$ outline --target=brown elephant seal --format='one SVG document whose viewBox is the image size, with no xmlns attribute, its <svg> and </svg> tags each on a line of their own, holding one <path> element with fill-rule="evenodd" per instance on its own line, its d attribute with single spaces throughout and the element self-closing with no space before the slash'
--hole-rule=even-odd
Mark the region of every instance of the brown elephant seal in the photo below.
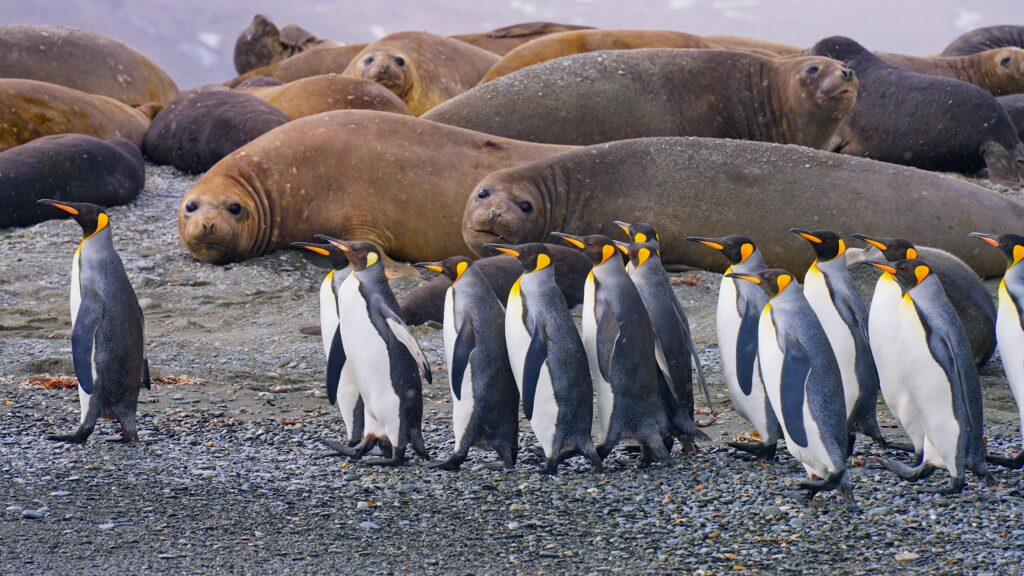
<svg viewBox="0 0 1024 576">
<path fill-rule="evenodd" d="M 134 106 L 150 102 L 169 103 L 178 92 L 176 85 L 165 72 L 138 51 L 115 39 L 81 29 L 61 26 L 27 25 L 0 25 L 0 78 L 17 78 L 49 82 L 88 93 L 106 96 Z"/>
<path fill-rule="evenodd" d="M 402 99 L 417 117 L 426 111 L 475 86 L 486 73 L 499 59 L 495 54 L 457 40 L 424 32 L 401 32 L 386 36 L 364 48 L 353 60 L 345 71 L 346 75 L 372 80 L 386 87 Z"/>
<path fill-rule="evenodd" d="M 401 114 L 411 115 L 411 111 L 400 98 L 383 86 L 369 80 L 333 74 L 305 78 L 277 86 L 250 88 L 241 91 L 257 97 L 285 113 L 289 118 L 294 119 L 334 110 L 355 109 L 376 110 Z"/>
<path fill-rule="evenodd" d="M 225 86 L 235 88 L 252 79 L 259 77 L 273 78 L 285 83 L 313 76 L 329 74 L 342 74 L 347 69 L 353 58 L 365 48 L 365 44 L 322 47 L 303 52 L 289 58 L 250 71 L 224 83 Z"/>
<path fill-rule="evenodd" d="M 233 57 L 235 69 L 240 74 L 269 65 L 314 48 L 337 44 L 328 40 L 322 39 L 294 24 L 289 24 L 280 29 L 271 21 L 261 14 L 257 14 L 247 28 L 241 32 L 235 43 Z"/>
<path fill-rule="evenodd" d="M 971 54 L 1000 47 L 1013 47 L 1024 48 L 1024 26 L 1016 25 L 998 25 L 971 30 L 957 37 L 942 52 L 942 56 L 957 56 Z"/>
<path fill-rule="evenodd" d="M 252 95 L 221 88 L 217 90 L 203 90 L 184 92 L 169 105 L 158 113 L 145 134 L 143 152 L 147 158 L 158 164 L 171 165 L 187 173 L 194 174 L 204 172 L 230 153 L 265 133 L 288 122 L 289 118 L 284 113 L 262 100 Z"/>
<path fill-rule="evenodd" d="M 254 76 L 240 83 L 236 87 L 236 89 L 259 88 L 277 86 L 283 86 L 285 83 L 275 78 L 267 76 Z"/>
<path fill-rule="evenodd" d="M 1024 94 L 1015 94 L 999 97 L 997 100 L 1007 113 L 1016 128 L 1019 138 L 1024 142 Z"/>
<path fill-rule="evenodd" d="M 135 145 L 125 140 L 103 140 L 79 134 L 65 134 L 39 138 L 28 143 L 0 153 L 0 228 L 28 225 L 58 217 L 50 207 L 37 204 L 37 200 L 48 198 L 73 202 L 86 202 L 106 206 L 123 205 L 135 199 L 144 187 L 145 168 L 142 156 Z"/>
<path fill-rule="evenodd" d="M 857 73 L 863 87 L 855 105 L 824 148 L 831 151 L 927 169 L 973 173 L 987 167 L 989 176 L 994 182 L 1015 187 L 1024 185 L 1024 148 L 1009 117 L 993 96 L 975 85 L 957 80 L 921 74 L 888 64 L 853 40 L 843 37 L 830 37 L 816 43 L 808 52 L 843 61 Z"/>
<path fill-rule="evenodd" d="M 800 54 L 804 49 L 797 46 L 758 39 L 729 35 L 712 35 L 710 36 L 705 36 L 704 39 L 730 50 L 744 51 L 762 55 L 771 54 L 778 57 L 795 56 Z"/>
<path fill-rule="evenodd" d="M 141 148 L 144 133 L 149 125 L 149 120 L 144 114 L 117 100 L 105 96 L 89 94 L 81 91 L 50 83 L 31 80 L 11 79 L 0 79 L 0 152 L 50 134 L 79 133 L 103 139 L 124 139 Z"/>
<path fill-rule="evenodd" d="M 1009 47 L 989 50 L 969 55 L 949 57 L 941 56 L 931 56 L 927 57 L 879 52 L 874 54 L 889 64 L 923 74 L 953 78 L 976 85 L 995 96 L 1024 92 L 1024 49 Z"/>
<path fill-rule="evenodd" d="M 858 83 L 852 72 L 836 61 L 819 57 L 776 60 L 739 52 L 706 50 L 649 49 L 625 51 L 604 51 L 575 55 L 538 64 L 479 86 L 429 112 L 424 118 L 460 127 L 519 140 L 564 144 L 588 144 L 651 136 L 693 136 L 757 140 L 822 147 L 855 101 Z"/>
<path fill-rule="evenodd" d="M 546 22 L 526 22 L 512 25 L 496 29 L 489 32 L 458 35 L 451 36 L 451 38 L 470 44 L 500 56 L 505 54 L 519 46 L 541 37 L 556 33 L 575 30 L 590 29 L 590 27 Z"/>
<path fill-rule="evenodd" d="M 965 241 L 966 235 L 983 224 L 990 229 L 1011 229 L 1024 221 L 1024 204 L 959 179 L 900 166 L 806 148 L 736 140 L 689 138 L 650 138 L 609 143 L 570 151 L 525 165 L 495 172 L 482 179 L 468 199 L 462 227 L 467 245 L 479 254 L 488 242 L 515 244 L 545 240 L 553 230 L 574 234 L 615 234 L 614 220 L 649 222 L 660 232 L 663 262 L 721 272 L 725 264 L 716 252 L 685 241 L 688 236 L 715 237 L 742 233 L 754 239 L 769 266 L 806 271 L 812 256 L 798 236 L 787 231 L 792 225 L 812 225 L 821 228 L 907 238 L 954 253 L 984 277 L 1003 273 L 1005 261 L 986 246 Z"/>
<path fill-rule="evenodd" d="M 495 170 L 528 162 L 568 149 L 564 147 L 520 143 L 396 114 L 373 111 L 349 110 L 324 113 L 293 121 L 240 148 L 209 170 L 183 197 L 179 212 L 179 231 L 183 243 L 195 257 L 206 262 L 225 263 L 263 255 L 321 233 L 340 238 L 372 241 L 394 259 L 414 261 L 439 260 L 453 255 L 469 253 L 462 238 L 460 222 L 467 194 L 482 177 Z"/>
<path fill-rule="evenodd" d="M 571 308 L 583 302 L 585 281 L 592 268 L 590 260 L 578 250 L 561 245 L 548 244 L 555 270 L 555 281 L 566 300 L 567 305 Z M 431 321 L 443 323 L 445 295 L 452 282 L 443 275 L 431 279 L 413 290 L 401 301 L 402 314 L 407 324 L 416 325 Z M 503 305 L 507 302 L 508 295 L 513 285 L 523 272 L 523 267 L 517 259 L 503 254 L 482 258 L 474 262 L 485 275 L 491 287 Z"/>
</svg>

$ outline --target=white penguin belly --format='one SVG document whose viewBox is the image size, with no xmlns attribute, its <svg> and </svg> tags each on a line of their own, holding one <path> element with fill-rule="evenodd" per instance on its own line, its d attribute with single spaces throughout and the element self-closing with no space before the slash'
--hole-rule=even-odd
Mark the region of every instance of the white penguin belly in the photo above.
<svg viewBox="0 0 1024 576">
<path fill-rule="evenodd" d="M 1005 373 L 1019 411 L 1021 434 L 1024 435 L 1024 332 L 1021 328 L 1018 311 L 1005 285 L 1001 282 L 999 290 L 999 304 L 996 328 L 998 345 Z"/>
<path fill-rule="evenodd" d="M 454 392 L 449 385 L 453 410 L 452 418 L 456 449 L 461 446 L 462 440 L 472 416 L 474 405 L 473 382 L 473 371 L 472 362 L 468 362 L 461 385 L 460 398 L 456 397 Z M 457 335 L 454 313 L 454 286 L 447 289 L 444 307 L 443 332 L 449 378 L 451 379 L 453 372 L 452 366 Z"/>
<path fill-rule="evenodd" d="M 521 297 L 521 280 L 516 282 L 510 292 L 506 308 L 506 320 L 505 325 L 507 349 L 512 370 L 521 398 L 523 397 L 523 376 L 527 351 L 532 338 L 523 323 L 523 307 Z M 546 362 L 541 367 L 534 399 L 532 418 L 529 419 L 530 425 L 546 456 L 553 457 L 554 439 L 557 424 L 558 408 L 555 398 L 548 368 Z"/>
<path fill-rule="evenodd" d="M 832 300 L 823 274 L 814 267 L 808 270 L 805 278 L 804 291 L 807 299 L 825 331 L 831 347 L 839 365 L 842 380 L 847 419 L 851 416 L 860 393 L 856 370 L 856 346 L 849 327 L 841 317 Z"/>
<path fill-rule="evenodd" d="M 760 435 L 763 442 L 770 444 L 776 440 L 768 426 L 766 407 L 765 387 L 758 365 L 758 359 L 755 357 L 751 391 L 750 395 L 745 395 L 741 389 L 738 380 L 736 349 L 741 321 L 736 302 L 737 297 L 736 280 L 722 278 L 716 318 L 718 340 L 723 372 L 732 404 L 737 413 L 753 425 Z"/>
<path fill-rule="evenodd" d="M 924 444 L 924 430 L 916 405 L 912 400 L 910 391 L 903 380 L 904 364 L 898 351 L 900 343 L 899 326 L 899 308 L 902 297 L 902 292 L 899 286 L 891 276 L 883 274 L 876 284 L 874 295 L 871 302 L 868 323 L 870 346 L 878 374 L 880 387 L 884 401 L 890 412 L 903 428 L 917 452 L 921 452 Z"/>
<path fill-rule="evenodd" d="M 72 328 L 74 327 L 81 302 L 80 267 L 81 244 L 76 251 L 73 258 L 71 273 L 70 292 L 70 308 Z M 77 389 L 80 402 L 80 422 L 84 422 L 89 409 L 91 398 L 91 394 L 85 392 L 83 388 L 79 385 Z M 94 386 L 95 384 L 95 375 L 94 377 Z"/>
<path fill-rule="evenodd" d="M 329 357 L 332 342 L 339 325 L 337 299 L 332 286 L 334 272 L 332 270 L 325 278 L 321 285 L 319 296 L 320 310 L 320 324 L 322 340 L 322 344 L 324 349 L 325 357 Z"/>
<path fill-rule="evenodd" d="M 600 370 L 597 347 L 597 320 L 595 314 L 595 293 L 596 287 L 592 271 L 585 284 L 582 320 L 582 338 L 588 358 L 588 362 L 597 399 L 597 420 L 598 444 L 602 444 L 606 439 L 614 406 L 614 397 L 610 383 L 603 378 Z"/>
</svg>

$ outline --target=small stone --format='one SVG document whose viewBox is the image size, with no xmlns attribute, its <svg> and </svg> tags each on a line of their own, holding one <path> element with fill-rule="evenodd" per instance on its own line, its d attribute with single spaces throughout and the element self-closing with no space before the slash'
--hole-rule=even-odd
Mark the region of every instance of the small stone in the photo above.
<svg viewBox="0 0 1024 576">
<path fill-rule="evenodd" d="M 357 504 L 357 510 L 368 510 L 371 508 L 371 504 L 369 502 L 365 501 L 359 501 Z"/>
<path fill-rule="evenodd" d="M 115 528 L 115 524 L 111 522 L 112 523 L 106 523 L 98 525 L 98 528 L 101 530 L 107 531 L 111 530 Z"/>
<path fill-rule="evenodd" d="M 68 491 L 62 491 L 56 491 L 49 493 L 50 496 L 55 497 L 64 497 L 72 495 L 72 492 Z"/>
<path fill-rule="evenodd" d="M 896 562 L 911 562 L 916 560 L 920 558 L 919 554 L 911 552 L 899 552 L 895 557 Z"/>
<path fill-rule="evenodd" d="M 506 528 L 511 531 L 518 530 L 521 526 L 520 522 L 515 521 L 511 521 L 507 523 L 506 524 Z"/>
<path fill-rule="evenodd" d="M 763 508 L 762 513 L 763 516 L 771 518 L 772 517 L 777 517 L 783 515 L 783 511 L 777 506 L 774 505 Z"/>
<path fill-rule="evenodd" d="M 26 519 L 43 519 L 46 515 L 46 511 L 41 510 L 26 509 L 22 511 L 22 517 Z"/>
<path fill-rule="evenodd" d="M 6 508 L 6 511 L 11 512 L 22 512 L 24 508 L 20 506 L 16 505 L 11 505 Z"/>
<path fill-rule="evenodd" d="M 365 521 L 359 524 L 361 529 L 368 530 L 374 530 L 379 528 L 379 525 L 371 521 Z"/>
<path fill-rule="evenodd" d="M 874 507 L 866 511 L 869 516 L 887 516 L 890 512 L 890 508 L 883 506 L 878 507 Z"/>
</svg>

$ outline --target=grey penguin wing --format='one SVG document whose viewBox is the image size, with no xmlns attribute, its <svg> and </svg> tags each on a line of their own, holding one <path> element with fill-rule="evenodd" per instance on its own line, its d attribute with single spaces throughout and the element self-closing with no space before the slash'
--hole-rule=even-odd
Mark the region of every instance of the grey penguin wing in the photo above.
<svg viewBox="0 0 1024 576">
<path fill-rule="evenodd" d="M 93 368 L 92 363 L 95 334 L 102 321 L 104 306 L 100 296 L 94 291 L 87 295 L 83 294 L 71 336 L 73 362 L 77 378 L 82 389 L 88 394 L 93 394 Z"/>
<path fill-rule="evenodd" d="M 371 321 L 380 334 L 385 335 L 390 332 L 398 342 L 402 344 L 416 363 L 420 366 L 423 376 L 427 383 L 432 383 L 432 377 L 430 367 L 418 343 L 403 320 L 387 303 L 382 297 L 373 297 L 369 303 Z"/>
<path fill-rule="evenodd" d="M 707 403 L 709 409 L 713 408 L 710 391 L 705 377 L 697 349 L 693 340 L 686 315 L 677 299 L 673 295 L 672 302 L 673 306 L 677 313 L 680 327 L 683 332 L 683 336 L 689 349 L 699 382 Z M 658 328 L 655 328 L 656 333 Z"/>
<path fill-rule="evenodd" d="M 809 353 L 795 337 L 790 336 L 786 338 L 780 382 L 781 392 L 782 413 L 785 426 L 788 433 L 793 442 L 802 447 L 808 447 L 808 442 L 804 419 L 804 403 L 806 392 L 806 382 L 811 369 L 811 359 Z"/>
<path fill-rule="evenodd" d="M 919 316 L 925 329 L 928 345 L 933 358 L 942 368 L 947 377 L 954 387 L 960 391 L 962 400 L 966 407 L 971 395 L 967 389 L 967 377 L 954 349 L 946 331 L 934 329 L 928 321 L 924 314 L 919 310 Z M 971 409 L 965 409 L 969 424 L 973 430 L 977 430 L 978 423 L 974 422 Z M 951 389 L 951 393 L 956 392 Z"/>
<path fill-rule="evenodd" d="M 327 393 L 329 402 L 332 406 L 336 404 L 338 388 L 341 374 L 347 358 L 342 345 L 340 327 L 335 332 L 331 344 L 328 356 L 326 380 Z"/>
<path fill-rule="evenodd" d="M 548 338 L 544 324 L 538 320 L 535 325 L 526 356 L 523 374 L 523 396 L 522 400 L 525 415 L 528 420 L 532 418 L 536 390 L 541 370 L 548 357 Z"/>
<path fill-rule="evenodd" d="M 611 368 L 615 347 L 620 334 L 620 327 L 611 307 L 605 299 L 599 296 L 595 304 L 595 315 L 597 322 L 596 342 L 599 370 L 602 376 L 606 382 L 611 382 Z"/>
<path fill-rule="evenodd" d="M 749 396 L 753 388 L 754 365 L 756 361 L 758 342 L 758 328 L 760 312 L 747 304 L 745 296 L 741 293 L 739 299 L 739 305 L 742 316 L 737 338 L 736 363 L 738 382 L 744 395 Z"/>
<path fill-rule="evenodd" d="M 846 287 L 838 283 L 829 282 L 826 275 L 826 282 L 832 297 L 833 303 L 837 311 L 846 325 L 858 331 L 861 337 L 865 342 L 869 342 L 867 328 L 867 323 L 861 311 L 856 304 L 855 298 L 860 299 L 859 293 L 850 290 Z"/>
<path fill-rule="evenodd" d="M 476 339 L 473 324 L 470 319 L 466 319 L 462 323 L 457 334 L 454 347 L 450 379 L 452 391 L 456 398 L 461 400 L 461 389 L 465 372 L 468 366 L 472 352 L 476 345 Z"/>
</svg>

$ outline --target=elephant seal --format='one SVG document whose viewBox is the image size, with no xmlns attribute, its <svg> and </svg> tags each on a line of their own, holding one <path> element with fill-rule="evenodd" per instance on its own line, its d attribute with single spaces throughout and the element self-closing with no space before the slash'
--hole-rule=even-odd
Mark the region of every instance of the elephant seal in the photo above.
<svg viewBox="0 0 1024 576">
<path fill-rule="evenodd" d="M 875 53 L 879 58 L 892 65 L 923 74 L 953 78 L 976 85 L 995 96 L 1024 92 L 1024 49 L 1009 47 L 989 50 L 969 55 L 949 57 L 941 56 L 924 57 L 880 52 Z"/>
<path fill-rule="evenodd" d="M 1024 26 L 1016 25 L 999 25 L 974 29 L 959 36 L 955 39 L 942 51 L 941 56 L 958 56 L 970 54 L 1001 47 L 1013 47 L 1024 48 Z"/>
<path fill-rule="evenodd" d="M 975 229 L 1015 229 L 1024 217 L 1024 204 L 956 178 L 880 162 L 805 148 L 736 140 L 691 138 L 649 138 L 609 143 L 574 150 L 525 165 L 494 172 L 480 182 L 467 201 L 462 228 L 467 245 L 480 255 L 486 242 L 513 244 L 545 240 L 553 230 L 573 234 L 615 234 L 613 220 L 646 221 L 660 231 L 663 262 L 721 272 L 725 263 L 718 253 L 683 240 L 689 236 L 717 237 L 732 234 L 745 234 L 754 240 L 769 266 L 806 271 L 813 255 L 788 228 L 795 225 L 907 238 L 954 253 L 982 276 L 998 275 L 1005 269 L 1005 259 L 979 242 L 965 242 L 966 235 Z"/>
<path fill-rule="evenodd" d="M 68 133 L 84 134 L 103 139 L 125 139 L 138 147 L 142 145 L 143 136 L 149 124 L 149 120 L 144 114 L 117 100 L 105 96 L 89 94 L 75 89 L 40 81 L 15 79 L 0 79 L 0 151 L 49 135 Z"/>
<path fill-rule="evenodd" d="M 591 27 L 545 22 L 526 22 L 512 25 L 496 29 L 489 32 L 472 34 L 454 35 L 450 38 L 464 42 L 498 55 L 502 56 L 519 46 L 541 37 L 548 35 L 567 31 L 589 29 Z"/>
<path fill-rule="evenodd" d="M 705 36 L 704 39 L 730 50 L 744 51 L 759 54 L 772 54 L 778 57 L 796 56 L 802 52 L 803 48 L 797 46 L 769 41 L 730 35 L 714 35 L 710 36 Z"/>
<path fill-rule="evenodd" d="M 1007 113 L 1016 128 L 1019 138 L 1024 142 L 1024 94 L 1015 94 L 997 98 L 997 100 Z"/>
<path fill-rule="evenodd" d="M 150 102 L 169 103 L 178 92 L 176 85 L 165 72 L 138 51 L 115 39 L 85 30 L 62 26 L 26 25 L 0 25 L 0 78 L 18 78 L 53 83 L 88 93 L 106 96 L 133 106 L 143 105 Z"/>
<path fill-rule="evenodd" d="M 467 194 L 479 180 L 494 170 L 530 162 L 568 148 L 516 142 L 391 113 L 347 109 L 294 120 L 235 151 L 213 167 L 183 196 L 179 211 L 180 239 L 195 257 L 205 262 L 226 263 L 266 254 L 321 233 L 340 238 L 372 241 L 393 259 L 434 262 L 453 255 L 469 253 L 462 238 L 460 222 Z"/>
<path fill-rule="evenodd" d="M 555 281 L 566 300 L 567 305 L 571 308 L 583 302 L 585 281 L 593 265 L 579 250 L 561 245 L 548 244 L 552 259 L 555 273 Z M 432 321 L 443 323 L 445 295 L 452 282 L 443 275 L 431 279 L 413 290 L 400 303 L 406 324 L 417 325 Z M 523 267 L 517 259 L 500 253 L 499 255 L 479 259 L 474 263 L 485 275 L 491 287 L 503 305 L 506 304 L 509 293 L 513 285 L 523 272 Z"/>
<path fill-rule="evenodd" d="M 364 44 L 323 47 L 303 52 L 289 58 L 250 71 L 224 83 L 228 87 L 235 88 L 252 79 L 259 77 L 273 78 L 285 83 L 313 76 L 328 74 L 342 74 L 351 62 L 353 58 L 365 48 Z"/>
<path fill-rule="evenodd" d="M 337 44 L 330 41 L 322 39 L 294 24 L 289 24 L 280 29 L 271 21 L 261 14 L 257 14 L 247 28 L 241 32 L 235 43 L 233 57 L 235 69 L 240 74 L 278 62 L 299 53 L 319 47 Z"/>
<path fill-rule="evenodd" d="M 1009 117 L 993 96 L 976 86 L 957 80 L 920 74 L 888 64 L 853 40 L 838 36 L 820 40 L 808 52 L 841 60 L 858 74 L 863 88 L 856 103 L 824 148 L 828 150 L 926 169 L 972 173 L 987 167 L 990 179 L 1001 184 L 1015 187 L 1024 185 L 1024 148 Z"/>
<path fill-rule="evenodd" d="M 247 79 L 236 86 L 236 89 L 259 88 L 265 87 L 280 86 L 284 85 L 285 83 L 275 78 L 267 76 L 255 76 Z"/>
<path fill-rule="evenodd" d="M 757 140 L 822 147 L 855 101 L 858 83 L 852 72 L 836 61 L 818 57 L 776 60 L 739 52 L 710 50 L 648 49 L 644 50 L 591 52 L 544 62 L 476 87 L 424 115 L 430 120 L 518 140 L 560 144 L 589 144 L 651 136 L 693 136 Z"/>
<path fill-rule="evenodd" d="M 37 204 L 37 200 L 48 198 L 73 202 L 85 202 L 107 206 L 121 205 L 132 201 L 144 188 L 145 168 L 142 156 L 135 145 L 125 140 L 102 140 L 81 134 L 64 134 L 39 138 L 28 143 L 0 153 L 0 228 L 29 225 L 60 216 L 51 207 Z"/>
<path fill-rule="evenodd" d="M 372 81 L 360 78 L 355 78 L 333 74 L 305 78 L 277 86 L 239 89 L 266 102 L 281 111 L 293 120 L 299 118 L 328 111 L 350 109 L 366 109 L 411 115 L 411 111 L 400 98 L 384 87 Z"/>
<path fill-rule="evenodd" d="M 372 80 L 388 88 L 405 102 L 414 115 L 418 116 L 430 109 L 475 86 L 483 76 L 499 60 L 495 54 L 457 40 L 424 32 L 401 32 L 386 36 L 364 48 L 353 60 L 345 71 L 346 75 Z"/>
<path fill-rule="evenodd" d="M 230 153 L 263 134 L 288 122 L 289 118 L 281 111 L 252 95 L 221 88 L 217 90 L 203 90 L 184 92 L 169 105 L 158 113 L 145 134 L 143 150 L 146 157 L 158 164 L 171 165 L 187 173 L 195 174 L 204 172 Z"/>
</svg>

